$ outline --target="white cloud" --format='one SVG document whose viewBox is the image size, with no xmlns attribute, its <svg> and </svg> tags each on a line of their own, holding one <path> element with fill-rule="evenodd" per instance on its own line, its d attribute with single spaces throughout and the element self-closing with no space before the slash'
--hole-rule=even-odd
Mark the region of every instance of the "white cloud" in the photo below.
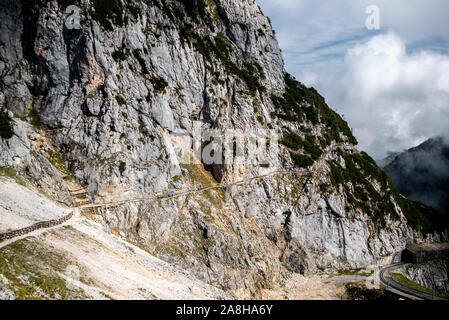
<svg viewBox="0 0 449 320">
<path fill-rule="evenodd" d="M 348 50 L 345 60 L 346 69 L 340 88 L 345 91 L 344 98 L 340 101 L 350 123 L 354 126 L 355 134 L 360 137 L 361 147 L 377 157 L 384 156 L 386 151 L 399 151 L 421 142 L 427 138 L 441 133 L 449 128 L 449 56 L 427 51 L 423 51 L 416 53 L 407 53 L 404 41 L 393 33 L 376 36 L 369 41 Z"/>
<path fill-rule="evenodd" d="M 326 99 L 330 106 L 345 117 L 353 128 L 362 148 L 377 158 L 382 157 L 389 151 L 399 151 L 416 145 L 430 137 L 449 130 L 449 74 L 448 70 L 449 48 L 449 20 L 447 16 L 449 5 L 448 0 L 342 0 L 338 1 L 290 0 L 277 1 L 267 0 L 256 0 L 271 19 L 286 61 L 286 69 L 307 85 L 315 87 Z M 379 5 L 381 18 L 381 31 L 376 33 L 365 28 L 366 15 L 365 10 L 368 5 Z"/>
</svg>

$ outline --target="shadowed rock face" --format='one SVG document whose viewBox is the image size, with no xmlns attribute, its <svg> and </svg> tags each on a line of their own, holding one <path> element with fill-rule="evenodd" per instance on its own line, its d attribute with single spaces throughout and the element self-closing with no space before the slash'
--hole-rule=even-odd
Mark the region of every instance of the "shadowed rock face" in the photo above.
<svg viewBox="0 0 449 320">
<path fill-rule="evenodd" d="M 404 194 L 413 199 L 424 203 L 435 208 L 443 214 L 449 216 L 449 145 L 442 136 L 436 138 L 430 139 L 419 146 L 411 149 L 397 156 L 394 161 L 384 168 L 393 181 L 396 187 Z"/>
<path fill-rule="evenodd" d="M 85 185 L 92 202 L 104 203 L 171 190 L 190 190 L 216 183 L 242 181 L 246 183 L 169 199 L 161 199 L 101 208 L 97 212 L 102 224 L 157 256 L 185 268 L 201 279 L 242 296 L 280 280 L 288 270 L 307 274 L 319 268 L 341 269 L 356 268 L 387 262 L 408 243 L 426 236 L 417 232 L 420 220 L 426 220 L 425 210 L 399 195 L 371 158 L 355 149 L 356 142 L 346 122 L 328 107 L 324 99 L 314 89 L 305 87 L 286 74 L 282 55 L 270 23 L 253 0 L 163 0 L 127 1 L 118 11 L 109 11 L 106 0 L 84 1 L 2 0 L 0 4 L 0 101 L 14 116 L 15 136 L 8 140 L 0 139 L 0 167 L 11 167 L 53 196 L 70 201 L 63 178 L 54 165 L 55 153 L 59 154 L 59 165 L 65 165 L 76 181 Z M 284 137 L 282 147 L 272 149 L 255 165 L 218 165 L 210 166 L 182 164 L 176 156 L 176 148 L 181 143 L 175 133 L 193 137 L 197 121 L 203 129 L 236 130 L 246 135 L 271 128 Z M 65 25 L 67 4 L 77 4 L 81 9 L 80 29 L 68 29 Z M 40 118 L 42 131 L 31 125 L 30 110 Z M 285 172 L 258 180 L 249 180 L 274 171 Z M 427 221 L 425 232 L 433 233 L 433 225 Z M 284 173 L 303 170 L 301 175 Z"/>
<path fill-rule="evenodd" d="M 400 268 L 401 272 L 408 278 L 413 281 L 427 288 L 443 295 L 447 298 L 449 297 L 449 258 L 445 258 L 443 259 L 439 259 L 417 264 L 408 264 Z"/>
<path fill-rule="evenodd" d="M 402 254 L 402 261 L 408 263 L 420 263 L 429 261 L 437 259 L 449 258 L 449 243 L 439 243 L 429 244 L 425 243 L 423 244 L 410 244 L 406 246 L 406 250 Z"/>
</svg>

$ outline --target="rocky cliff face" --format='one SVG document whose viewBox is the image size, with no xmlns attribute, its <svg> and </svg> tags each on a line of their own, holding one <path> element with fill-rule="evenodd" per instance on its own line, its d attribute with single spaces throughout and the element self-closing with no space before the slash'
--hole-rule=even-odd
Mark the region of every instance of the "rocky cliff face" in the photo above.
<svg viewBox="0 0 449 320">
<path fill-rule="evenodd" d="M 20 1 L 2 0 L 0 11 L 1 30 L 0 47 L 0 102 L 10 113 L 14 137 L 1 136 L 0 166 L 13 168 L 52 196 L 68 203 L 72 202 L 65 181 L 69 177 L 86 186 L 91 202 L 102 203 L 148 196 L 147 200 L 103 207 L 96 211 L 97 217 L 110 232 L 118 232 L 155 255 L 189 270 L 200 278 L 243 297 L 282 279 L 289 272 L 311 273 L 318 268 L 353 268 L 388 262 L 410 242 L 428 237 L 439 240 L 441 236 L 434 234 L 433 213 L 429 208 L 408 200 L 396 191 L 388 178 L 368 155 L 355 150 L 356 141 L 346 123 L 326 105 L 325 100 L 312 88 L 306 88 L 285 72 L 282 56 L 270 23 L 253 0 L 153 0 L 137 1 L 99 0 Z M 204 136 L 195 143 L 188 139 L 210 129 L 222 136 L 235 129 L 237 139 L 252 141 L 258 149 L 266 132 L 280 138 L 280 145 L 267 144 L 265 152 L 256 152 L 247 144 L 242 147 L 234 140 L 223 145 L 221 152 L 245 159 L 254 155 L 253 162 L 209 163 L 195 151 L 199 148 L 217 157 L 219 140 Z M 148 195 L 172 190 L 188 191 L 176 197 L 151 199 Z M 180 149 L 192 162 L 180 160 Z"/>
<path fill-rule="evenodd" d="M 401 267 L 400 272 L 408 278 L 424 287 L 434 291 L 445 296 L 449 296 L 449 259 L 440 259 L 418 264 L 411 264 Z"/>
</svg>

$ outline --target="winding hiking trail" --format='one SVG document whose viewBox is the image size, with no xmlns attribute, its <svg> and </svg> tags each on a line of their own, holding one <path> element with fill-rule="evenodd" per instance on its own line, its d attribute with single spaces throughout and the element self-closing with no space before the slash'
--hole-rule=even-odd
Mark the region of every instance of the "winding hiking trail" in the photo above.
<svg viewBox="0 0 449 320">
<path fill-rule="evenodd" d="M 309 174 L 308 170 L 303 170 L 299 171 L 279 171 L 273 172 L 269 174 L 254 177 L 240 181 L 226 184 L 220 183 L 199 188 L 195 189 L 186 190 L 180 189 L 174 190 L 170 190 L 163 192 L 157 192 L 151 193 L 144 197 L 130 199 L 107 203 L 87 204 L 77 207 L 79 210 L 106 207 L 112 207 L 129 203 L 155 200 L 164 199 L 169 199 L 191 194 L 200 193 L 208 190 L 215 189 L 225 189 L 232 186 L 240 185 L 244 185 L 249 183 L 253 181 L 261 180 L 271 176 L 278 175 L 299 174 L 305 176 Z"/>
<path fill-rule="evenodd" d="M 203 299 L 234 299 L 231 295 L 196 278 L 186 271 L 174 265 L 161 260 L 118 235 L 113 234 L 101 224 L 82 216 L 78 207 L 68 209 L 56 206 L 53 202 L 33 191 L 34 196 L 24 201 L 22 193 L 12 188 L 6 191 L 1 209 L 6 212 L 0 216 L 6 222 L 10 219 L 19 219 L 20 223 L 13 224 L 1 223 L 1 230 L 6 232 L 0 234 L 0 263 L 14 271 L 18 260 L 26 259 L 22 269 L 12 274 L 0 274 L 0 299 L 23 299 L 45 297 L 58 300 L 62 296 L 54 296 L 50 289 L 41 287 L 33 282 L 28 283 L 26 295 L 21 280 L 35 274 L 63 281 L 64 285 L 57 287 L 61 290 L 68 290 L 71 299 L 118 299 L 122 300 L 181 299 L 188 300 Z M 54 216 L 53 220 L 41 221 L 43 211 L 47 211 L 47 219 Z M 0 181 L 5 186 L 15 185 L 14 181 Z M 35 206 L 31 209 L 27 206 L 21 206 L 21 201 Z M 28 209 L 32 214 L 20 212 Z M 17 210 L 8 212 L 15 205 Z"/>
<path fill-rule="evenodd" d="M 99 232 L 100 229 L 92 231 L 96 228 L 101 228 L 100 224 L 93 229 L 86 224 L 96 224 L 80 214 L 83 210 L 114 207 L 131 203 L 169 199 L 200 193 L 214 189 L 225 189 L 234 186 L 245 185 L 271 177 L 288 175 L 306 177 L 310 177 L 314 167 L 306 169 L 274 171 L 266 174 L 228 183 L 217 183 L 205 186 L 200 185 L 189 189 L 174 189 L 150 193 L 145 196 L 106 203 L 88 203 L 87 192 L 81 187 L 71 181 L 67 181 L 70 193 L 75 200 L 76 205 L 69 208 L 70 212 L 56 219 L 45 221 L 39 221 L 29 226 L 0 234 L 0 249 L 20 240 L 28 238 L 40 238 L 44 239 L 52 235 L 64 233 L 61 228 L 65 227 L 80 232 L 86 232 L 86 235 Z M 198 288 L 198 295 L 202 297 L 216 297 L 222 293 L 205 286 L 201 283 L 186 277 L 179 269 L 173 269 L 170 274 L 163 271 L 168 267 L 162 262 L 143 251 L 139 254 L 150 264 L 145 268 L 153 268 L 164 275 L 159 281 L 170 284 L 175 275 L 184 281 L 190 281 L 190 286 Z M 390 290 L 408 299 L 443 299 L 408 288 L 394 280 L 390 273 L 401 264 L 385 266 L 380 272 L 380 281 Z M 120 237 L 109 234 L 110 239 L 106 242 L 110 244 L 115 241 L 115 245 L 131 248 L 133 252 L 140 252 L 140 249 L 130 244 Z M 94 296 L 101 297 L 97 288 L 78 283 L 82 287 Z M 152 287 L 153 292 L 159 292 L 158 296 L 164 296 L 169 294 L 159 287 Z M 322 159 L 333 150 L 332 148 L 324 153 Z M 187 292 L 180 292 L 182 296 Z M 57 241 L 63 241 L 60 237 Z M 105 240 L 107 235 L 102 236 Z M 113 295 L 112 291 L 107 293 Z"/>
<path fill-rule="evenodd" d="M 37 235 L 46 230 L 54 229 L 66 225 L 70 225 L 75 217 L 79 217 L 82 210 L 88 209 L 113 207 L 130 203 L 166 199 L 170 199 L 186 195 L 203 192 L 208 190 L 215 189 L 226 188 L 231 186 L 248 184 L 249 182 L 261 180 L 276 175 L 283 175 L 294 174 L 307 175 L 309 170 L 302 170 L 300 171 L 276 171 L 265 175 L 253 177 L 248 179 L 232 183 L 225 184 L 221 183 L 195 189 L 185 190 L 171 190 L 163 192 L 156 192 L 149 194 L 145 197 L 136 198 L 107 203 L 85 204 L 74 207 L 67 220 L 59 224 L 55 224 L 50 221 L 44 221 L 36 223 L 36 228 L 32 226 L 21 229 L 23 230 L 31 228 L 29 232 L 24 231 L 24 232 L 16 236 L 10 236 L 22 230 L 16 230 L 4 233 L 0 233 L 0 248 L 31 235 Z M 81 188 L 71 195 L 75 197 L 84 193 Z M 46 223 L 50 223 L 53 225 L 49 226 L 45 226 Z M 41 227 L 37 226 L 39 225 L 44 225 Z"/>
<path fill-rule="evenodd" d="M 253 177 L 239 181 L 228 183 L 219 183 L 198 188 L 186 189 L 175 189 L 150 193 L 143 197 L 129 199 L 105 203 L 91 203 L 84 197 L 87 193 L 82 187 L 70 181 L 66 181 L 72 196 L 77 204 L 75 207 L 72 207 L 72 216 L 62 223 L 56 225 L 52 224 L 51 227 L 42 227 L 34 228 L 29 232 L 12 237 L 9 235 L 16 233 L 18 230 L 5 233 L 0 233 L 0 243 L 2 248 L 7 243 L 12 243 L 29 235 L 39 234 L 39 230 L 46 229 L 53 229 L 65 225 L 69 225 L 74 217 L 79 217 L 81 212 L 88 209 L 115 207 L 129 203 L 175 198 L 191 194 L 199 193 L 213 189 L 225 189 L 229 187 L 248 184 L 254 181 L 258 181 L 270 177 L 282 175 L 289 175 L 310 176 L 313 169 L 317 162 L 310 168 L 306 168 L 298 170 L 284 170 L 276 171 L 263 175 Z M 342 144 L 337 144 L 322 154 L 321 159 L 325 159 L 329 154 L 339 147 L 345 146 Z M 42 221 L 38 223 L 45 224 L 51 221 Z"/>
<path fill-rule="evenodd" d="M 102 299 L 110 297 L 117 299 L 233 299 L 234 297 L 193 277 L 187 272 L 173 265 L 167 263 L 155 257 L 138 247 L 128 242 L 120 236 L 112 234 L 101 225 L 81 215 L 81 211 L 95 208 L 119 206 L 127 203 L 165 199 L 170 199 L 190 194 L 203 192 L 208 190 L 246 184 L 276 175 L 303 175 L 310 174 L 309 170 L 304 169 L 299 171 L 277 171 L 231 183 L 219 183 L 202 187 L 197 186 L 187 190 L 181 189 L 151 193 L 144 197 L 100 204 L 87 204 L 86 193 L 81 186 L 69 183 L 69 190 L 75 199 L 76 205 L 71 208 L 67 208 L 54 219 L 45 221 L 36 220 L 36 215 L 31 215 L 36 223 L 30 225 L 25 220 L 16 228 L 11 226 L 5 230 L 11 230 L 0 234 L 0 250 L 17 250 L 8 246 L 16 242 L 19 248 L 24 245 L 32 246 L 32 250 L 41 250 L 47 254 L 64 252 L 63 256 L 71 265 L 80 266 L 83 274 L 94 280 L 95 284 L 88 283 L 72 278 L 66 274 L 53 270 L 59 276 L 67 282 L 84 291 L 88 297 L 95 299 Z M 15 201 L 22 201 L 19 196 Z M 14 195 L 20 194 L 15 191 Z M 28 208 L 32 212 L 36 211 Z"/>
</svg>

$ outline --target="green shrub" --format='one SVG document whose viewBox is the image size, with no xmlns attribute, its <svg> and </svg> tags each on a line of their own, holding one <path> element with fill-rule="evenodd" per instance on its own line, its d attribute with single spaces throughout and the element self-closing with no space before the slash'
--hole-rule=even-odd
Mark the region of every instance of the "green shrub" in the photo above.
<svg viewBox="0 0 449 320">
<path fill-rule="evenodd" d="M 25 182 L 24 181 L 13 168 L 7 167 L 0 167 L 0 176 L 5 176 L 14 179 L 16 183 L 20 185 L 25 186 Z"/>
<path fill-rule="evenodd" d="M 113 31 L 113 25 L 122 26 L 124 23 L 122 2 L 119 0 L 92 0 L 92 6 L 90 10 L 90 14 L 94 20 L 95 20 L 104 28 L 109 31 Z"/>
<path fill-rule="evenodd" d="M 63 158 L 62 154 L 56 151 L 50 149 L 47 151 L 48 157 L 48 159 L 53 165 L 59 169 L 64 170 L 65 170 L 66 167 L 64 158 Z"/>
<path fill-rule="evenodd" d="M 303 145 L 303 141 L 301 137 L 295 133 L 291 133 L 283 137 L 280 141 L 280 143 L 294 150 L 299 150 Z"/>
<path fill-rule="evenodd" d="M 349 299 L 352 300 L 378 301 L 389 301 L 398 300 L 397 296 L 383 288 L 377 289 L 370 289 L 363 285 L 356 283 L 347 283 L 345 286 L 346 293 Z"/>
<path fill-rule="evenodd" d="M 389 214 L 392 219 L 399 220 L 399 215 L 392 199 L 398 204 L 407 220 L 407 223 L 415 230 L 420 232 L 424 235 L 432 232 L 436 230 L 440 231 L 449 225 L 448 221 L 435 210 L 418 202 L 413 201 L 405 197 L 397 191 L 388 175 L 379 168 L 371 157 L 363 151 L 362 153 L 344 154 L 340 149 L 339 154 L 344 157 L 346 169 L 335 163 L 329 163 L 331 171 L 330 174 L 330 180 L 334 186 L 343 185 L 348 203 L 354 208 L 356 208 L 367 214 L 376 222 L 383 227 L 387 226 L 385 217 Z M 382 195 L 372 185 L 372 181 L 376 181 L 381 184 Z M 351 192 L 348 186 L 349 181 L 353 186 L 355 191 Z"/>
<path fill-rule="evenodd" d="M 42 128 L 42 125 L 39 114 L 38 113 L 33 107 L 29 112 L 28 116 L 31 120 L 30 122 L 35 128 L 40 129 Z"/>
<path fill-rule="evenodd" d="M 284 120 L 301 122 L 307 120 L 316 126 L 320 121 L 324 124 L 326 129 L 325 136 L 325 140 L 328 145 L 333 141 L 342 142 L 340 132 L 347 137 L 350 143 L 357 144 L 357 141 L 353 135 L 347 123 L 339 115 L 329 108 L 324 99 L 314 88 L 308 88 L 294 79 L 291 75 L 286 74 L 284 80 L 286 85 L 286 89 L 282 97 L 272 95 L 272 101 L 276 109 L 278 117 Z M 303 106 L 305 101 L 312 106 Z"/>
<path fill-rule="evenodd" d="M 248 89 L 252 92 L 258 91 L 261 92 L 265 92 L 266 88 L 260 83 L 259 79 L 259 75 L 254 64 L 248 63 L 244 63 L 243 68 L 241 68 L 236 64 L 229 60 L 224 61 L 228 71 L 237 76 L 246 83 Z"/>
<path fill-rule="evenodd" d="M 312 155 L 312 158 L 316 160 L 320 158 L 323 152 L 318 145 L 315 144 L 315 137 L 311 135 L 307 135 L 305 141 L 303 141 L 303 147 L 305 151 Z"/>
<path fill-rule="evenodd" d="M 238 24 L 243 31 L 247 31 L 248 30 L 248 26 L 245 24 L 241 22 L 238 22 Z"/>
<path fill-rule="evenodd" d="M 201 19 L 201 18 L 206 16 L 207 14 L 206 10 L 207 10 L 208 5 L 207 5 L 206 1 L 202 0 L 177 0 L 184 5 L 186 14 L 191 18 L 193 22 L 198 23 Z"/>
<path fill-rule="evenodd" d="M 393 195 L 395 200 L 401 208 L 401 209 L 405 216 L 409 225 L 415 230 L 419 232 L 423 235 L 430 234 L 436 231 L 440 232 L 444 230 L 449 226 L 448 219 L 442 215 L 434 209 L 426 205 L 419 202 L 410 200 L 401 194 L 396 190 L 394 190 Z"/>
<path fill-rule="evenodd" d="M 336 187 L 337 187 L 345 182 L 343 176 L 341 167 L 333 164 L 332 162 L 330 165 L 331 171 L 330 176 L 332 184 Z"/>
<path fill-rule="evenodd" d="M 12 120 L 7 111 L 2 107 L 0 110 L 0 137 L 4 138 L 5 139 L 10 139 L 14 134 L 13 128 L 11 122 L 12 124 Z"/>
<path fill-rule="evenodd" d="M 116 95 L 115 98 L 117 102 L 120 106 L 125 105 L 127 104 L 126 100 L 120 95 Z"/>
<path fill-rule="evenodd" d="M 313 107 L 304 107 L 303 111 L 306 117 L 313 125 L 317 125 L 319 122 L 319 118 L 317 110 Z"/>
<path fill-rule="evenodd" d="M 163 78 L 158 76 L 153 76 L 149 79 L 152 84 L 155 92 L 165 92 L 166 88 L 168 85 L 167 81 Z"/>
<path fill-rule="evenodd" d="M 199 24 L 203 22 L 213 33 L 215 29 L 213 22 L 213 19 L 208 9 L 209 3 L 213 3 L 216 1 L 206 0 L 176 0 L 171 2 L 171 6 L 169 2 L 164 0 L 160 1 L 156 0 L 145 0 L 148 4 L 155 6 L 161 10 L 167 17 L 167 18 L 180 27 L 181 30 L 183 27 L 191 22 L 195 24 Z M 177 2 L 177 5 L 172 5 Z"/>
<path fill-rule="evenodd" d="M 112 57 L 116 62 L 123 61 L 127 59 L 127 55 L 122 51 L 121 50 L 117 50 L 112 53 Z"/>
<path fill-rule="evenodd" d="M 293 152 L 290 152 L 290 155 L 292 159 L 295 166 L 301 168 L 305 168 L 309 167 L 314 164 L 314 161 L 309 156 L 305 155 L 298 154 Z"/>
<path fill-rule="evenodd" d="M 205 61 L 212 62 L 212 56 L 213 44 L 210 37 L 208 36 L 202 37 L 196 34 L 192 34 L 191 37 L 194 39 L 193 44 L 194 48 L 207 60 Z"/>
<path fill-rule="evenodd" d="M 134 51 L 133 49 L 133 54 L 136 59 L 137 59 L 140 66 L 143 74 L 149 74 L 148 68 L 147 68 L 145 60 L 142 58 L 140 54 L 141 50 L 139 49 L 135 49 Z"/>
<path fill-rule="evenodd" d="M 147 130 L 145 125 L 143 121 L 141 120 L 139 120 L 139 132 L 145 136 L 150 136 L 150 134 L 148 130 Z"/>
<path fill-rule="evenodd" d="M 316 160 L 320 158 L 323 152 L 318 145 L 315 144 L 315 138 L 311 135 L 307 135 L 304 141 L 300 136 L 295 133 L 290 133 L 280 140 L 280 143 L 294 150 L 298 150 L 301 148 L 305 150 L 309 154 Z"/>
<path fill-rule="evenodd" d="M 202 55 L 203 55 L 206 61 L 212 64 L 212 57 L 216 57 L 222 64 L 225 68 L 227 72 L 236 76 L 242 80 L 247 86 L 251 93 L 258 91 L 261 92 L 265 92 L 266 88 L 260 83 L 260 79 L 266 78 L 262 68 L 257 62 L 245 62 L 240 66 L 229 59 L 232 50 L 232 46 L 230 42 L 223 33 L 219 33 L 213 40 L 207 35 L 202 37 L 194 33 L 190 29 L 183 32 L 194 41 L 192 43 L 195 49 Z"/>
</svg>

